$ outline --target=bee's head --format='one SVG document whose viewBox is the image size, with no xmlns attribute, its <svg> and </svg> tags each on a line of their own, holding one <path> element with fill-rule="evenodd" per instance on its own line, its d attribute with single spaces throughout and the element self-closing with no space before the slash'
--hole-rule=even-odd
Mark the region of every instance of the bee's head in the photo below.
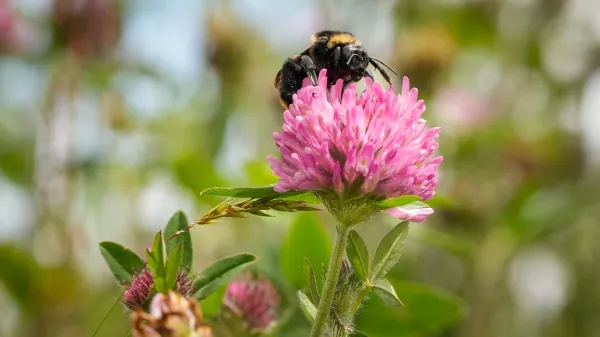
<svg viewBox="0 0 600 337">
<path fill-rule="evenodd" d="M 348 69 L 348 70 L 353 81 L 359 81 L 363 77 L 369 63 L 369 57 L 365 48 L 361 45 L 352 44 L 348 44 L 343 47 L 342 52 L 342 59 Z"/>
</svg>

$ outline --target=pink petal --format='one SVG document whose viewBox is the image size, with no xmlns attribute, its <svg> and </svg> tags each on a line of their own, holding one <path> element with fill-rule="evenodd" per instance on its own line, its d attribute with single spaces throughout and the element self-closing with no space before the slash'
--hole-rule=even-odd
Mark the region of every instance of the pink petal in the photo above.
<svg viewBox="0 0 600 337">
<path fill-rule="evenodd" d="M 428 208 L 408 209 L 402 207 L 398 207 L 387 210 L 388 213 L 402 221 L 408 220 L 414 222 L 420 223 L 426 220 L 428 216 L 434 213 L 434 211 L 432 208 Z"/>
</svg>

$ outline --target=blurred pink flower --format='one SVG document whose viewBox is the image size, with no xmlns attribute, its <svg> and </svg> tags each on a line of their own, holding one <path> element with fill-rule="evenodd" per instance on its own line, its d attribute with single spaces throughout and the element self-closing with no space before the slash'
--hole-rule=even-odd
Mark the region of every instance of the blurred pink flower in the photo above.
<svg viewBox="0 0 600 337">
<path fill-rule="evenodd" d="M 6 50 L 12 48 L 15 42 L 16 35 L 16 31 L 17 19 L 14 11 L 10 7 L 7 0 L 0 0 L 0 50 Z"/>
<path fill-rule="evenodd" d="M 133 276 L 130 286 L 124 291 L 124 304 L 130 309 L 142 307 L 155 291 L 154 286 L 154 282 L 152 274 L 149 269 L 145 268 L 137 274 Z M 194 290 L 192 286 L 192 278 L 184 272 L 179 272 L 177 276 L 175 290 L 178 293 L 184 297 L 189 297 L 193 294 Z"/>
<path fill-rule="evenodd" d="M 482 95 L 472 91 L 453 88 L 447 88 L 440 91 L 436 96 L 433 103 L 436 114 L 436 118 L 443 124 L 445 128 L 452 132 L 461 133 L 480 126 L 487 124 L 491 118 L 487 98 Z"/>
<path fill-rule="evenodd" d="M 276 323 L 277 317 L 277 310 L 280 299 L 276 289 L 268 280 L 260 276 L 255 277 L 250 273 L 249 273 L 231 282 L 228 287 L 223 302 L 223 306 L 231 311 L 243 320 L 251 331 L 266 332 Z"/>
<path fill-rule="evenodd" d="M 433 155 L 438 146 L 439 128 L 426 128 L 426 121 L 420 118 L 426 107 L 422 100 L 417 100 L 417 88 L 410 89 L 408 78 L 404 77 L 401 95 L 396 95 L 393 88 L 386 90 L 366 77 L 366 90 L 358 96 L 353 83 L 342 92 L 343 84 L 341 80 L 332 86 L 328 96 L 326 70 L 322 70 L 319 76 L 319 85 L 313 88 L 306 79 L 303 86 L 294 97 L 294 103 L 284 113 L 284 124 L 281 133 L 274 133 L 273 137 L 281 155 L 281 159 L 270 157 L 268 159 L 274 172 L 280 178 L 274 189 L 279 192 L 294 190 L 329 190 L 344 198 L 369 195 L 388 198 L 406 195 L 418 195 L 424 200 L 432 198 L 437 183 L 436 174 L 438 165 L 442 162 L 442 157 Z"/>
<path fill-rule="evenodd" d="M 30 22 L 23 17 L 16 8 L 11 7 L 11 2 L 7 0 L 0 0 L 0 52 L 14 54 L 27 54 L 42 51 L 44 47 L 44 39 L 40 31 Z"/>
</svg>

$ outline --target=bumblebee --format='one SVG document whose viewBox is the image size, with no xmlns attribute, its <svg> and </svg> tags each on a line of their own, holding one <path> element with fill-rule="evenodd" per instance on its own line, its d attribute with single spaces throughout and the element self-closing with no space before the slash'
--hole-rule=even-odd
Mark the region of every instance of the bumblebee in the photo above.
<svg viewBox="0 0 600 337">
<path fill-rule="evenodd" d="M 303 79 L 308 77 L 312 85 L 316 86 L 320 70 L 327 69 L 327 84 L 329 89 L 339 79 L 344 80 L 344 88 L 350 83 L 359 81 L 365 76 L 373 79 L 373 73 L 366 67 L 370 64 L 379 71 L 387 82 L 391 84 L 391 78 L 387 73 L 378 63 L 382 64 L 397 75 L 396 71 L 377 59 L 369 56 L 366 50 L 359 40 L 353 34 L 346 32 L 325 30 L 314 34 L 311 39 L 312 45 L 301 53 L 284 61 L 282 69 L 277 73 L 274 83 L 275 88 L 279 90 L 281 104 L 286 110 L 292 102 L 292 97 L 302 86 Z"/>
</svg>

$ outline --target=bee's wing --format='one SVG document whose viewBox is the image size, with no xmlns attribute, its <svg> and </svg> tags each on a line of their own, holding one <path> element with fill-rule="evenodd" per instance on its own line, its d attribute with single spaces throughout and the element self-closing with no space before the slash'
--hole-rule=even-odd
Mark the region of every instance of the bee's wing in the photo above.
<svg viewBox="0 0 600 337">
<path fill-rule="evenodd" d="M 279 70 L 275 78 L 274 82 L 274 86 L 277 90 L 279 87 L 279 85 L 281 77 L 281 70 Z"/>
</svg>

